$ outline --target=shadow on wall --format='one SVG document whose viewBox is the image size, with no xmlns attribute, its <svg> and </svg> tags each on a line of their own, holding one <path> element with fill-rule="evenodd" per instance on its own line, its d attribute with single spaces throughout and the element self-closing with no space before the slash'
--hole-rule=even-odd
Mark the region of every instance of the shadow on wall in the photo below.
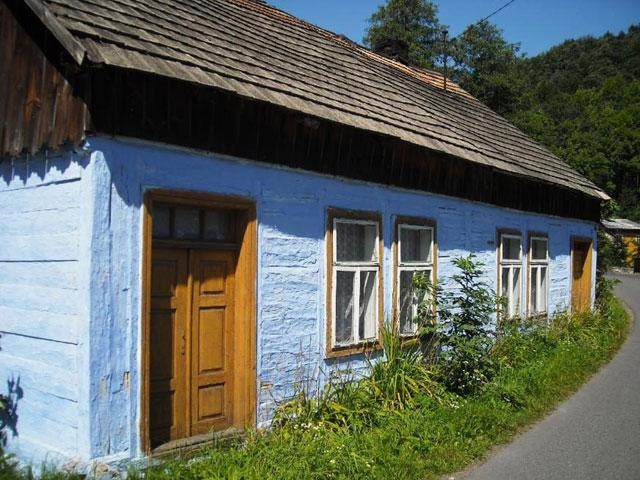
<svg viewBox="0 0 640 480">
<path fill-rule="evenodd" d="M 7 380 L 7 394 L 0 394 L 0 448 L 6 446 L 10 432 L 14 438 L 18 436 L 17 423 L 18 425 L 18 403 L 23 397 L 24 392 L 20 385 L 20 376 L 16 379 L 13 377 Z"/>
<path fill-rule="evenodd" d="M 7 380 L 8 392 L 6 395 L 2 395 L 2 400 L 3 404 L 0 413 L 0 445 L 5 446 L 7 441 L 9 432 L 11 433 L 13 437 L 18 437 L 18 431 L 17 427 L 18 421 L 18 416 L 17 412 L 18 408 L 18 403 L 23 397 L 23 390 L 20 386 L 20 376 L 15 379 L 13 377 Z"/>
<path fill-rule="evenodd" d="M 0 157 L 0 187 L 9 187 L 12 183 L 21 182 L 21 186 L 25 186 L 29 183 L 39 183 L 43 182 L 47 179 L 55 180 L 64 177 L 64 173 L 72 166 L 72 163 L 76 163 L 79 157 L 73 154 L 73 150 L 63 149 L 56 151 L 45 151 L 44 153 L 35 155 L 26 154 L 18 158 Z"/>
</svg>

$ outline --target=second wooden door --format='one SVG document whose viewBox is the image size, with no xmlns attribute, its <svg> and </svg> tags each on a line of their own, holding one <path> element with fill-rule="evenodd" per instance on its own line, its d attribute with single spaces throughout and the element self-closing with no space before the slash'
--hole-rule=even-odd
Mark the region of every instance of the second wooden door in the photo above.
<svg viewBox="0 0 640 480">
<path fill-rule="evenodd" d="M 572 242 L 572 311 L 577 312 L 582 312 L 591 308 L 591 302 L 592 252 L 591 242 L 587 240 L 574 239 Z"/>
</svg>

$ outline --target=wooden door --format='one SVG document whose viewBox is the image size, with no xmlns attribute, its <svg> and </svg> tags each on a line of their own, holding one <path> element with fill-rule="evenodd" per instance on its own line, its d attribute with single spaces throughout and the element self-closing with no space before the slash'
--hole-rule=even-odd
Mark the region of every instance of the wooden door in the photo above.
<svg viewBox="0 0 640 480">
<path fill-rule="evenodd" d="M 209 431 L 233 427 L 242 428 L 255 423 L 256 373 L 255 324 L 256 318 L 256 231 L 255 206 L 252 201 L 173 191 L 155 191 L 145 196 L 146 218 L 145 224 L 144 289 L 142 336 L 142 368 L 141 443 L 145 452 L 168 451 L 188 443 L 207 440 Z"/>
<path fill-rule="evenodd" d="M 236 255 L 234 251 L 176 248 L 154 248 L 152 254 L 150 370 L 150 424 L 149 428 L 151 448 L 176 440 L 230 427 L 233 422 L 232 402 L 234 390 L 234 287 Z"/>
<path fill-rule="evenodd" d="M 149 435 L 152 448 L 175 439 L 184 437 L 187 433 L 183 419 L 186 405 L 186 376 L 185 362 L 188 309 L 188 250 L 158 248 L 153 250 L 150 301 L 150 371 L 149 375 L 150 401 Z"/>
<path fill-rule="evenodd" d="M 233 421 L 232 404 L 234 381 L 233 341 L 234 337 L 234 293 L 235 251 L 194 250 L 191 254 L 192 296 L 191 337 L 191 402 L 190 423 L 191 435 L 206 433 L 212 429 L 219 430 L 231 426 Z"/>
<path fill-rule="evenodd" d="M 590 309 L 591 303 L 592 252 L 591 241 L 574 239 L 572 242 L 572 312 L 582 312 Z"/>
</svg>

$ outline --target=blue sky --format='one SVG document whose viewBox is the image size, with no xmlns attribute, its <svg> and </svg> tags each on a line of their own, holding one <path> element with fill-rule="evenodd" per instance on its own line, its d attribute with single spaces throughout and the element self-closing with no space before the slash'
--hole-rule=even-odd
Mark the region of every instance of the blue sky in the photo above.
<svg viewBox="0 0 640 480">
<path fill-rule="evenodd" d="M 588 35 L 598 36 L 608 31 L 615 33 L 627 29 L 632 23 L 640 23 L 640 0 L 515 0 L 512 4 L 491 18 L 504 32 L 505 38 L 511 42 L 521 42 L 522 51 L 533 56 L 567 39 Z M 346 35 L 353 40 L 361 43 L 367 24 L 366 20 L 384 0 L 268 0 L 268 3 L 315 24 L 337 33 Z M 509 0 L 437 0 L 440 21 L 450 27 L 450 36 L 458 35 L 467 25 L 484 17 L 505 4 Z"/>
</svg>

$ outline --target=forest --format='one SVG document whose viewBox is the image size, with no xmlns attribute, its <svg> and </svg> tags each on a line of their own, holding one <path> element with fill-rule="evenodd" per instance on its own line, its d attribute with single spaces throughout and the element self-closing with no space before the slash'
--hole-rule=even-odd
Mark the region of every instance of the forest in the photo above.
<svg viewBox="0 0 640 480">
<path fill-rule="evenodd" d="M 426 0 L 389 0 L 371 15 L 364 45 L 374 49 L 387 41 L 403 42 L 408 48 L 407 62 L 415 66 L 444 71 L 464 88 L 575 168 L 607 192 L 614 199 L 606 204 L 602 214 L 607 217 L 622 217 L 640 221 L 640 24 L 631 25 L 626 32 L 607 33 L 600 37 L 585 37 L 567 40 L 536 56 L 528 57 L 520 53 L 520 44 L 506 42 L 501 29 L 486 19 L 468 26 L 459 36 L 445 40 L 447 26 L 440 23 L 436 4 Z"/>
</svg>

